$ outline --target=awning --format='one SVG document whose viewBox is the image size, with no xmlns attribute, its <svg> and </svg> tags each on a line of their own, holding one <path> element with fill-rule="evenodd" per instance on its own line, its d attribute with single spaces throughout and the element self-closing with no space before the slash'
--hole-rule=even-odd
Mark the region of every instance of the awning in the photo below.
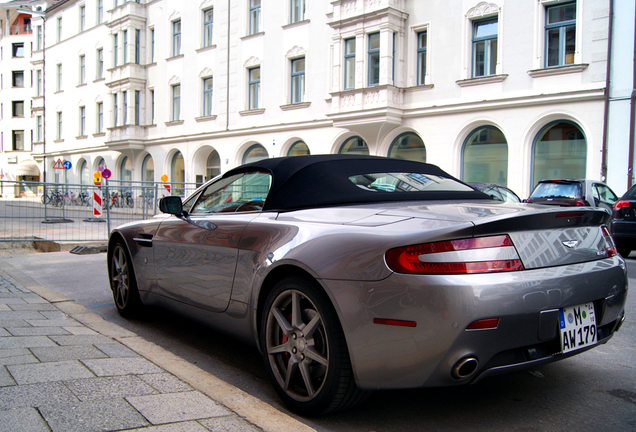
<svg viewBox="0 0 636 432">
<path fill-rule="evenodd" d="M 36 163 L 32 161 L 24 161 L 12 169 L 12 173 L 16 176 L 28 176 L 39 177 L 40 173 L 39 169 Z"/>
</svg>

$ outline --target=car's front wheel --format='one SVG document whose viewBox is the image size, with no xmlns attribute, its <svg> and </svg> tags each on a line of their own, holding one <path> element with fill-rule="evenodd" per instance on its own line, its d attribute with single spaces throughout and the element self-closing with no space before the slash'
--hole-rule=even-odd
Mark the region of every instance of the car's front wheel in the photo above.
<svg viewBox="0 0 636 432">
<path fill-rule="evenodd" d="M 623 246 L 619 246 L 617 249 L 619 253 L 623 258 L 627 258 L 630 254 L 631 253 L 631 249 Z"/>
<path fill-rule="evenodd" d="M 299 277 L 288 277 L 278 282 L 267 298 L 262 315 L 260 340 L 267 371 L 278 394 L 293 411 L 305 415 L 316 415 L 334 411 L 352 406 L 363 401 L 368 393 L 357 388 L 353 377 L 348 350 L 343 332 L 334 309 L 326 295 L 313 283 Z"/>
<path fill-rule="evenodd" d="M 116 307 L 120 315 L 124 317 L 131 317 L 137 314 L 141 307 L 141 300 L 140 300 L 131 260 L 128 252 L 121 241 L 117 241 L 114 245 L 113 253 L 110 257 L 110 269 L 109 273 L 110 283 Z"/>
</svg>

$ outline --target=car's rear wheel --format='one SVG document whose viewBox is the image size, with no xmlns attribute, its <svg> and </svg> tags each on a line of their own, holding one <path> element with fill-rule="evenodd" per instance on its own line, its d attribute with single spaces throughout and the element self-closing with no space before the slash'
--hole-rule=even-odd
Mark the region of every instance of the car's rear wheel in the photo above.
<svg viewBox="0 0 636 432">
<path fill-rule="evenodd" d="M 131 317 L 137 314 L 141 308 L 141 303 L 130 256 L 122 242 L 118 241 L 114 246 L 113 252 L 110 258 L 110 270 L 109 274 L 111 287 L 116 307 L 120 315 L 124 317 Z"/>
<path fill-rule="evenodd" d="M 289 277 L 278 282 L 267 298 L 262 315 L 261 344 L 267 371 L 278 394 L 293 411 L 305 415 L 316 415 L 330 412 L 349 407 L 361 402 L 366 398 L 367 392 L 358 389 L 354 380 L 348 351 L 344 335 L 337 316 L 328 298 L 318 287 L 304 279 L 296 277 Z"/>
</svg>

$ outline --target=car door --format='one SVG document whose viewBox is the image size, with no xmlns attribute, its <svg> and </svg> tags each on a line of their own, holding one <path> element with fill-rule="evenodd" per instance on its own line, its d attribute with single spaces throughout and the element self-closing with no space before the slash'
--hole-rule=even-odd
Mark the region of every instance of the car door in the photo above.
<svg viewBox="0 0 636 432">
<path fill-rule="evenodd" d="M 259 215 L 271 183 L 270 174 L 257 172 L 240 174 L 216 181 L 203 190 L 186 215 L 182 217 L 174 216 L 163 221 L 153 238 L 154 260 L 158 293 L 174 300 L 211 311 L 218 312 L 224 311 L 228 306 L 232 289 L 240 239 L 247 224 Z"/>
<path fill-rule="evenodd" d="M 611 213 L 614 205 L 618 199 L 618 198 L 610 188 L 606 185 L 598 183 L 594 183 L 592 187 L 595 206 L 607 209 Z"/>
</svg>

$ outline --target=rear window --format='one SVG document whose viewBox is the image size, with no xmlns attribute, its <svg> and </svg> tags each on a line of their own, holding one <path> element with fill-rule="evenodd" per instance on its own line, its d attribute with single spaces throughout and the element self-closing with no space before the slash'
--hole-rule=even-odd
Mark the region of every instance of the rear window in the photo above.
<svg viewBox="0 0 636 432">
<path fill-rule="evenodd" d="M 472 191 L 472 188 L 455 180 L 439 176 L 416 173 L 373 173 L 371 174 L 362 174 L 348 177 L 350 181 L 362 189 L 372 192 L 411 192 L 434 191 Z"/>
<path fill-rule="evenodd" d="M 531 199 L 536 198 L 572 198 L 574 199 L 582 197 L 581 183 L 539 183 L 529 198 Z"/>
</svg>

